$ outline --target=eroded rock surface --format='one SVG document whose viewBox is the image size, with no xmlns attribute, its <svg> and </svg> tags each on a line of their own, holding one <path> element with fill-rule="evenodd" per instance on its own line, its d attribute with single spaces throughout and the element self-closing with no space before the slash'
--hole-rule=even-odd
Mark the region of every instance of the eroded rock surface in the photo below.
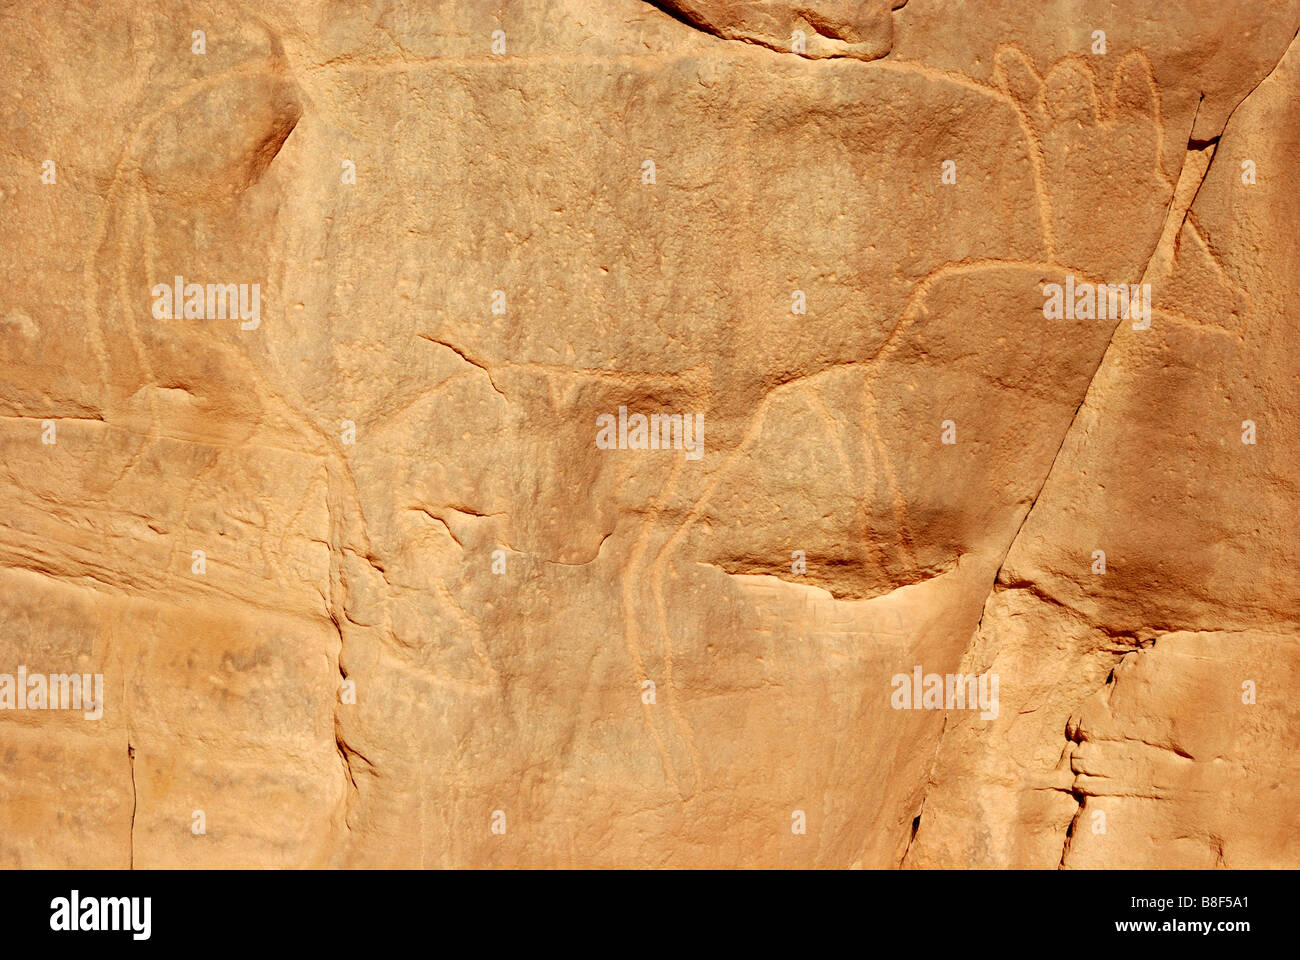
<svg viewBox="0 0 1300 960">
<path fill-rule="evenodd" d="M 1294 692 L 1300 667 L 1300 418 L 1294 350 L 1300 255 L 1300 0 L 1253 6 L 1125 0 L 1088 19 L 1074 2 L 895 0 L 578 0 L 357 5 L 323 0 L 146 5 L 66 1 L 4 13 L 0 258 L 0 865 L 25 867 L 344 866 L 1300 867 Z M 24 674 L 102 677 L 102 715 L 6 704 Z M 663 449 L 638 448 L 635 416 L 655 414 Z M 1104 294 L 1054 314 L 1050 290 Z"/>
</svg>

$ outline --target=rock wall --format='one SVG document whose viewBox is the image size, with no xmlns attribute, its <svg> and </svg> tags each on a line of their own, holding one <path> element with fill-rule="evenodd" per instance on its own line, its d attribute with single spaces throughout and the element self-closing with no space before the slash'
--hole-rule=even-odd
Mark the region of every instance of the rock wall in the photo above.
<svg viewBox="0 0 1300 960">
<path fill-rule="evenodd" d="M 1124 0 L 1097 9 L 1071 0 L 506 0 L 181 2 L 58 0 L 2 5 L 0 219 L 0 865 L 8 867 L 696 867 L 1299 867 L 1300 720 L 1300 367 L 1294 358 L 1300 289 L 1300 1 Z"/>
</svg>

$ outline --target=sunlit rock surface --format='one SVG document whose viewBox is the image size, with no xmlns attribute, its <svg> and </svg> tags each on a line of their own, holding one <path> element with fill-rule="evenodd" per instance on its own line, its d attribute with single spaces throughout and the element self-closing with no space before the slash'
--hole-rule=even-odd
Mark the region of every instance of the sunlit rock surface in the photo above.
<svg viewBox="0 0 1300 960">
<path fill-rule="evenodd" d="M 3 11 L 0 111 L 0 865 L 8 867 L 450 866 L 1299 867 L 1300 413 L 1295 325 L 1300 321 L 1300 0 L 1253 4 L 1120 0 L 1094 16 L 1072 1 L 625 0 L 193 3 L 55 2 Z M 103 690 L 92 709 L 50 709 L 72 674 Z"/>
</svg>

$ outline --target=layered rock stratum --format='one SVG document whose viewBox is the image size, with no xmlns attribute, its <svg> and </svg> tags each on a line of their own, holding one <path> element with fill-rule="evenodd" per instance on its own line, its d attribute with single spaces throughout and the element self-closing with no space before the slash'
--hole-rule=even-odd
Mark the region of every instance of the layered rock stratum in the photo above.
<svg viewBox="0 0 1300 960">
<path fill-rule="evenodd" d="M 523 0 L 178 2 L 0 3 L 0 444 L 0 864 L 9 867 L 1300 867 L 1300 704 L 1300 340 L 1300 1 L 844 0 Z M 34 676 L 101 678 L 94 710 L 35 704 Z"/>
</svg>

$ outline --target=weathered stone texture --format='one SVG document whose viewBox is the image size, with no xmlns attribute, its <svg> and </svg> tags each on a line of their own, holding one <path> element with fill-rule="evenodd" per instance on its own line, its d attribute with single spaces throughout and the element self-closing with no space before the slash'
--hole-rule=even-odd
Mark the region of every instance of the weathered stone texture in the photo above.
<svg viewBox="0 0 1300 960">
<path fill-rule="evenodd" d="M 0 866 L 421 866 L 1299 867 L 1300 649 L 1300 370 L 1294 356 L 1300 292 L 1300 1 L 1121 0 L 1094 14 L 1070 0 L 831 0 L 269 1 L 257 4 L 65 0 L 0 8 L 0 457 L 0 673 L 103 674 L 103 714 L 0 709 Z M 702 454 L 598 446 L 597 419 L 620 411 L 702 416 Z M 894 676 L 925 673 L 997 676 L 997 711 L 896 709 Z M 1070 284 L 1151 285 L 1150 319 L 1045 316 L 1045 287 Z M 157 284 L 258 284 L 258 316 L 159 317 Z"/>
</svg>

